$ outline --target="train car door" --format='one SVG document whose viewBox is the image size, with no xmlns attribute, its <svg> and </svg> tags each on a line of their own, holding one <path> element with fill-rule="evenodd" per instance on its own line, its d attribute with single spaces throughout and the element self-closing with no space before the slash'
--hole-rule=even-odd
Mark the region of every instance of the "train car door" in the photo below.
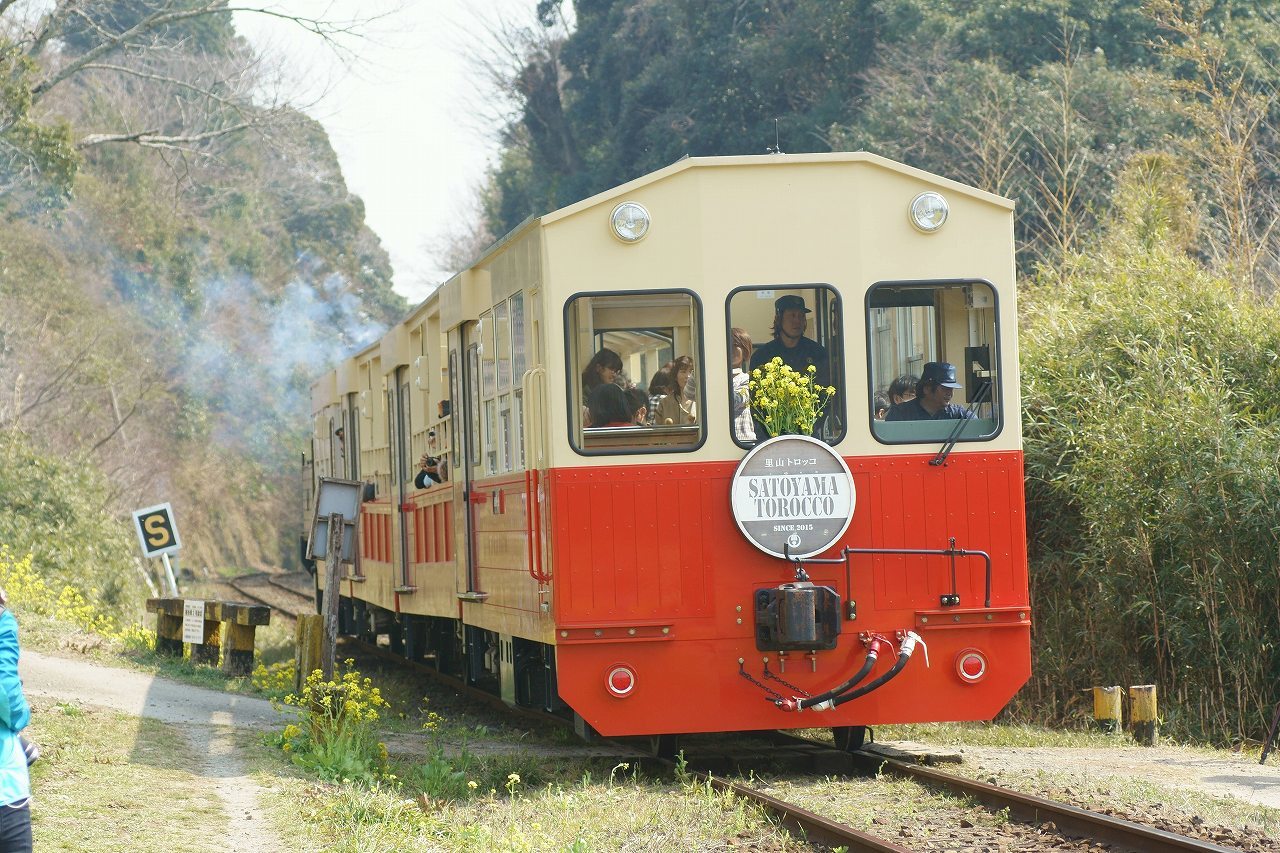
<svg viewBox="0 0 1280 853">
<path fill-rule="evenodd" d="M 406 517 L 406 513 L 412 513 L 413 507 L 408 501 L 408 491 L 411 483 L 413 466 L 410 459 L 410 440 L 412 428 L 410 414 L 410 390 L 407 367 L 401 366 L 395 372 L 395 404 L 391 425 L 392 432 L 390 444 L 392 455 L 392 468 L 395 478 L 396 497 L 395 502 L 398 511 L 395 515 L 399 529 L 399 546 L 400 586 L 410 586 L 410 543 L 409 530 L 411 526 Z"/>
<path fill-rule="evenodd" d="M 465 542 L 465 549 L 458 549 L 465 562 L 458 584 L 460 598 L 483 601 L 483 594 L 478 588 L 475 566 L 475 517 L 476 501 L 485 499 L 475 488 L 475 480 L 482 467 L 479 379 L 480 373 L 480 323 L 470 322 L 461 327 L 458 336 L 450 335 L 450 378 L 455 405 L 452 410 L 456 465 L 454 471 L 462 490 L 461 499 L 456 505 L 462 506 L 458 542 Z"/>
</svg>

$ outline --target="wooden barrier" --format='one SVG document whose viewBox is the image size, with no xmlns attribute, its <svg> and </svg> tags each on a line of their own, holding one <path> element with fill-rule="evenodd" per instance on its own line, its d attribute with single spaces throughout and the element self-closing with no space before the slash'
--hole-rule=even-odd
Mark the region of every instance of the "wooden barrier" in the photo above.
<svg viewBox="0 0 1280 853">
<path fill-rule="evenodd" d="M 1119 685 L 1109 687 L 1092 687 L 1094 703 L 1094 717 L 1095 723 L 1103 732 L 1116 732 L 1121 729 L 1122 721 L 1122 690 Z"/>
<path fill-rule="evenodd" d="M 1156 685 L 1139 685 L 1129 687 L 1131 706 L 1131 717 L 1134 739 L 1139 743 L 1146 746 L 1156 746 L 1158 739 L 1158 722 Z"/>
<path fill-rule="evenodd" d="M 221 652 L 223 671 L 230 675 L 248 675 L 252 671 L 256 627 L 269 624 L 271 609 L 264 605 L 254 605 L 238 602 L 204 601 L 203 640 L 202 644 L 192 644 L 192 662 L 216 666 Z M 185 599 L 179 598 L 151 598 L 146 600 L 146 610 L 157 615 L 156 653 L 181 657 L 183 649 L 182 626 Z"/>
</svg>

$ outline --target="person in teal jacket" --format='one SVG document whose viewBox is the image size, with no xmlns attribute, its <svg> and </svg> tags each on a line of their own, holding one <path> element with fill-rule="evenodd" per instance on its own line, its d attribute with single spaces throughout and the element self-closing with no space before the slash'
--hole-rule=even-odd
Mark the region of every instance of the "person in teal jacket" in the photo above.
<svg viewBox="0 0 1280 853">
<path fill-rule="evenodd" d="M 4 592 L 0 590 L 0 700 L 0 805 L 0 853 L 29 853 L 32 849 L 28 758 L 24 743 L 19 734 L 30 722 L 30 710 L 23 691 L 18 669 L 19 653 L 18 626 L 15 617 L 7 608 Z"/>
</svg>

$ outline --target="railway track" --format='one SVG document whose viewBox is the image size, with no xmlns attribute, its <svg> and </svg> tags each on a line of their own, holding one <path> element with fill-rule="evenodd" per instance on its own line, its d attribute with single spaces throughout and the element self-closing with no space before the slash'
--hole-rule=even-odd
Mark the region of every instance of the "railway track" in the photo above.
<svg viewBox="0 0 1280 853">
<path fill-rule="evenodd" d="M 1031 824 L 1051 823 L 1064 835 L 1101 842 L 1141 853 L 1173 853 L 1180 850 L 1189 853 L 1238 853 L 1238 849 L 1203 840 L 1180 835 L 1115 817 L 937 770 L 933 768 L 867 754 L 855 754 L 851 757 L 859 771 L 866 773 L 890 773 L 958 796 L 971 798 L 996 811 L 1007 809 L 1010 816 Z"/>
<path fill-rule="evenodd" d="M 1022 825 L 1010 831 L 1025 836 L 1032 831 L 1043 846 L 1027 847 L 1016 839 L 1006 839 L 1010 849 L 1080 849 L 1081 842 L 1090 845 L 1087 849 L 1132 851 L 1136 853 L 1238 853 L 1240 849 L 1147 826 L 1124 819 L 996 786 L 922 766 L 861 752 L 850 754 L 827 747 L 825 764 L 831 764 L 831 754 L 842 755 L 850 772 L 875 778 L 883 773 L 908 779 L 958 800 L 979 802 L 993 813 L 1004 813 Z M 938 840 L 921 840 L 922 847 L 904 847 L 895 841 L 869 834 L 742 783 L 699 770 L 697 777 L 719 790 L 729 791 L 760 806 L 803 839 L 829 845 L 841 845 L 852 851 L 898 851 L 939 850 Z M 778 732 L 778 742 L 788 748 L 797 741 L 815 747 L 816 742 Z"/>
<path fill-rule="evenodd" d="M 238 594 L 254 603 L 263 604 L 271 607 L 273 612 L 294 621 L 298 615 L 314 613 L 314 602 L 311 596 L 302 592 L 300 588 L 303 577 L 309 581 L 310 576 L 303 573 L 284 575 L 266 572 L 258 572 L 231 579 L 227 582 Z"/>
<path fill-rule="evenodd" d="M 843 846 L 852 853 L 916 853 L 947 848 L 925 839 L 915 848 L 863 831 L 729 777 L 723 768 L 737 766 L 737 776 L 749 771 L 750 765 L 784 765 L 795 772 L 818 775 L 875 777 L 886 774 L 908 779 L 962 802 L 979 802 L 992 813 L 1006 812 L 1016 825 L 1009 831 L 1024 837 L 1003 850 L 1086 849 L 1163 853 L 1237 853 L 1240 849 L 1155 828 L 1126 820 L 918 765 L 861 752 L 851 754 L 824 743 L 781 732 L 745 736 L 771 743 L 776 749 L 766 752 L 755 745 L 728 751 L 714 744 L 708 749 L 693 738 L 693 750 L 682 769 L 701 782 L 754 803 L 803 840 L 834 848 Z M 413 663 L 410 667 L 491 706 L 511 710 L 492 694 L 480 691 L 427 665 Z M 674 770 L 676 763 L 656 756 L 660 739 L 631 738 L 612 742 L 622 753 L 655 760 Z M 410 663 L 388 650 L 355 639 L 343 638 L 370 655 L 402 664 Z M 566 718 L 527 709 L 517 709 L 522 716 L 568 724 Z M 1025 846 L 1029 835 L 1048 846 Z M 741 740 L 721 736 L 728 744 Z"/>
</svg>

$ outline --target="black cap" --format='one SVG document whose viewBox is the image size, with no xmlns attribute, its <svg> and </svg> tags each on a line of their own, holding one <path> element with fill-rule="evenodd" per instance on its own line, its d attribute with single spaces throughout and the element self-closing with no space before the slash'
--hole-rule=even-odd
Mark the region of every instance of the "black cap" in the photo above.
<svg viewBox="0 0 1280 853">
<path fill-rule="evenodd" d="M 956 380 L 956 369 L 953 364 L 945 362 L 928 362 L 923 367 L 920 382 L 933 382 L 944 387 L 959 389 L 963 387 Z"/>
<path fill-rule="evenodd" d="M 775 300 L 775 312 L 780 313 L 786 310 L 800 310 L 806 313 L 812 313 L 805 305 L 803 298 L 797 295 L 785 295 Z"/>
</svg>

